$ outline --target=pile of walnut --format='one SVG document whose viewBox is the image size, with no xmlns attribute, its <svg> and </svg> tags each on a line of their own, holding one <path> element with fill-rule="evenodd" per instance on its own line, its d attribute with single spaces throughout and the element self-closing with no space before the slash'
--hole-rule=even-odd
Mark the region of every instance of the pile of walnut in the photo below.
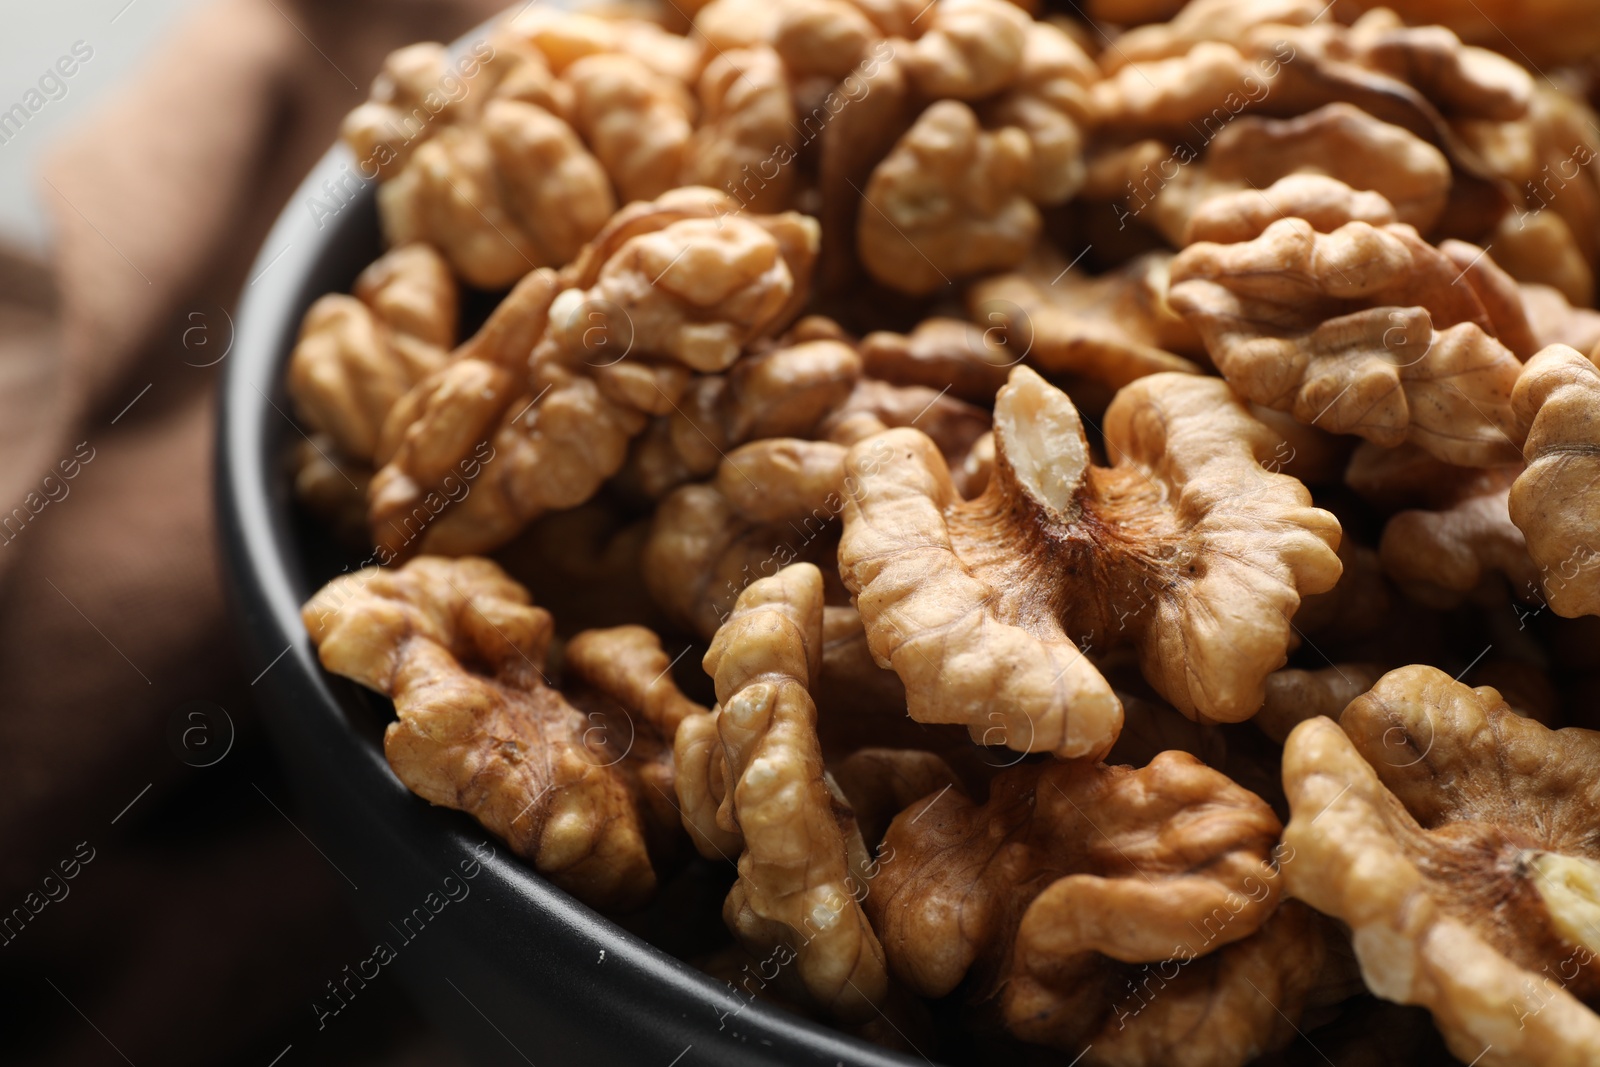
<svg viewBox="0 0 1600 1067">
<path fill-rule="evenodd" d="M 427 43 L 398 51 L 343 129 L 362 178 L 374 183 L 388 253 L 307 313 L 287 385 L 308 437 L 295 462 L 299 500 L 369 554 L 304 607 L 323 665 L 394 700 L 384 746 L 394 773 L 424 800 L 468 812 L 553 882 L 664 942 L 738 990 L 923 1055 L 984 1062 L 1025 1055 L 1116 1067 L 1317 1063 L 1596 1064 L 1600 1055 L 1600 733 L 1595 733 L 1600 602 L 1600 123 L 1584 99 L 1600 25 L 1587 0 L 1376 7 L 1362 0 L 1095 0 L 1053 16 L 994 0 L 717 0 L 577 14 L 527 6 L 460 53 Z"/>
</svg>

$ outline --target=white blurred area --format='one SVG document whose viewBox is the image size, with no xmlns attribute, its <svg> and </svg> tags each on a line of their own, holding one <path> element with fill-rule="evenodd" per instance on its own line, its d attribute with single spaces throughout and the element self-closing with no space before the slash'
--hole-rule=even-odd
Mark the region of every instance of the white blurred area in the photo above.
<svg viewBox="0 0 1600 1067">
<path fill-rule="evenodd" d="M 0 115 L 29 100 L 44 102 L 19 131 L 7 124 L 0 128 L 0 244 L 10 244 L 44 253 L 52 240 L 44 211 L 44 198 L 55 195 L 37 178 L 37 165 L 53 141 L 141 68 L 176 18 L 207 0 L 40 0 L 0 0 Z M 46 84 L 60 98 L 50 99 L 38 84 L 63 56 L 71 57 L 76 41 L 93 50 L 92 59 L 79 63 L 73 76 L 60 79 L 66 92 Z"/>
</svg>

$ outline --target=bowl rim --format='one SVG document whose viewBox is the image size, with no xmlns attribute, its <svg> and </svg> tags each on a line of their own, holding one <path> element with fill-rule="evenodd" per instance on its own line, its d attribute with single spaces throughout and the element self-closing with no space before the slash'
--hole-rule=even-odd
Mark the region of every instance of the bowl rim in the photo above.
<svg viewBox="0 0 1600 1067">
<path fill-rule="evenodd" d="M 343 204 L 331 226 L 303 206 L 325 194 L 324 182 L 338 180 L 357 160 L 343 144 L 335 144 L 300 183 L 273 226 L 250 270 L 235 322 L 234 343 L 221 379 L 215 458 L 216 512 L 229 608 L 254 680 L 250 683 L 275 745 L 292 765 L 297 752 L 327 773 L 338 773 L 382 821 L 373 824 L 375 838 L 397 825 L 412 829 L 425 805 L 397 780 L 380 751 L 351 727 L 342 698 L 322 669 L 300 617 L 300 603 L 311 594 L 292 520 L 281 442 L 291 439 L 284 373 L 305 309 L 328 289 L 313 281 L 358 225 L 371 226 L 376 213 L 374 183 Z M 733 1064 L 847 1063 L 875 1067 L 904 1067 L 933 1061 L 894 1052 L 763 1002 L 738 996 L 733 987 L 669 955 L 560 890 L 502 849 L 486 861 L 473 848 L 471 816 L 441 808 L 431 810 L 431 839 L 406 842 L 447 874 L 461 861 L 480 861 L 491 885 L 527 907 L 523 933 L 538 932 L 542 955 L 561 967 L 593 964 L 597 946 L 633 991 L 647 990 L 650 999 L 609 1015 L 606 1025 L 647 1041 L 670 1036 L 700 1050 L 694 1061 Z M 489 23 L 451 46 L 457 52 Z M 314 810 L 306 813 L 315 826 L 321 817 Z M 703 1026 L 686 1022 L 700 1014 Z"/>
</svg>

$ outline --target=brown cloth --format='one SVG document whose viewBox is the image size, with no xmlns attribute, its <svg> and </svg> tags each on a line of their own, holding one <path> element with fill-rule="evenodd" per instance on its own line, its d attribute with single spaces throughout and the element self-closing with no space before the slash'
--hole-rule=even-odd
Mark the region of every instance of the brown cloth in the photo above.
<svg viewBox="0 0 1600 1067">
<path fill-rule="evenodd" d="M 269 1062 L 288 1023 L 301 1023 L 351 923 L 336 894 L 339 879 L 265 798 L 294 814 L 252 720 L 248 683 L 261 666 L 240 664 L 226 619 L 213 520 L 212 459 L 218 381 L 232 312 L 270 225 L 315 159 L 333 142 L 341 116 L 362 99 L 386 52 L 413 40 L 452 40 L 503 6 L 502 0 L 218 0 L 183 21 L 138 75 L 49 156 L 38 185 L 57 237 L 49 266 L 0 252 L 0 775 L 0 918 L 20 907 L 40 909 L 32 920 L 0 928 L 0 1059 L 42 1063 Z M 176 708 L 197 698 L 224 706 L 241 734 L 227 760 L 202 770 L 180 763 L 165 735 Z M 41 884 L 84 843 L 96 856 L 41 909 Z M 365 1056 L 296 1049 L 292 1062 L 364 1061 Z"/>
</svg>

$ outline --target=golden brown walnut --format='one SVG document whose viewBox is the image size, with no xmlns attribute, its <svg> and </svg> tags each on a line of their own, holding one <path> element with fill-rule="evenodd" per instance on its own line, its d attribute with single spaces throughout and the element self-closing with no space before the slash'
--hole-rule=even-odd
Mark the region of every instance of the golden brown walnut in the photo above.
<svg viewBox="0 0 1600 1067">
<path fill-rule="evenodd" d="M 1030 22 L 1027 26 L 1021 64 L 1010 90 L 977 106 L 985 128 L 1015 127 L 1029 136 L 1032 159 L 1031 175 L 1025 190 L 1030 199 L 1040 206 L 1061 204 L 1081 188 L 1086 174 L 1082 151 L 1093 113 L 1088 87 L 1100 76 L 1093 62 L 1067 33 L 1050 22 Z"/>
<path fill-rule="evenodd" d="M 1494 319 L 1453 259 L 1421 240 L 1410 226 L 1354 222 L 1322 235 L 1301 219 L 1275 221 L 1257 240 L 1231 245 L 1203 243 L 1187 247 L 1172 263 L 1170 300 L 1199 330 L 1214 363 L 1243 396 L 1334 432 L 1356 434 L 1389 447 L 1409 440 L 1449 463 L 1473 467 L 1513 462 L 1520 456 L 1520 434 L 1510 410 L 1510 394 L 1521 366 L 1514 355 L 1491 334 Z"/>
<path fill-rule="evenodd" d="M 692 382 L 672 413 L 657 420 L 637 444 L 627 475 L 629 482 L 649 498 L 659 498 L 684 481 L 710 474 L 730 451 L 748 441 L 779 437 L 809 437 L 823 418 L 847 400 L 862 371 L 862 359 L 851 346 L 832 339 L 790 340 L 742 359 L 725 375 L 705 375 Z"/>
<path fill-rule="evenodd" d="M 373 543 L 394 557 L 437 548 L 432 529 L 447 506 L 470 495 L 485 464 L 497 457 L 493 440 L 507 406 L 519 390 L 530 350 L 544 331 L 558 282 L 552 270 L 542 269 L 526 274 L 494 311 L 477 334 L 462 345 L 456 359 L 422 381 L 396 403 L 385 421 L 374 459 L 380 466 L 369 491 L 368 519 Z"/>
<path fill-rule="evenodd" d="M 1042 245 L 1018 271 L 981 280 L 967 289 L 968 312 L 975 321 L 1002 334 L 1017 359 L 1024 359 L 1050 373 L 1080 375 L 1116 388 L 1144 376 L 1167 371 L 1195 374 L 1200 368 L 1180 354 L 1201 355 L 1205 351 L 1195 330 L 1168 305 L 1168 273 L 1173 259 L 1170 253 L 1150 252 L 1098 277 L 1091 277 Z"/>
<path fill-rule="evenodd" d="M 304 439 L 295 447 L 294 460 L 294 498 L 329 529 L 338 542 L 353 547 L 363 547 L 367 544 L 366 525 L 366 498 L 372 472 L 369 467 L 342 454 L 329 436 L 318 433 Z"/>
<path fill-rule="evenodd" d="M 1508 500 L 1509 518 L 1526 539 L 1526 551 L 1535 568 L 1545 602 L 1562 617 L 1600 614 L 1600 493 L 1596 487 L 1600 471 L 1600 373 L 1591 361 L 1565 345 L 1551 345 L 1531 359 L 1518 382 L 1513 400 L 1519 418 L 1530 428 L 1524 450 L 1528 466 L 1511 485 Z"/>
<path fill-rule="evenodd" d="M 1178 248 L 1202 240 L 1229 242 L 1229 231 L 1247 233 L 1232 240 L 1253 239 L 1269 222 L 1285 216 L 1305 218 L 1323 233 L 1358 218 L 1378 225 L 1398 220 L 1427 233 L 1442 215 L 1451 185 L 1450 163 L 1438 149 L 1406 130 L 1381 121 L 1342 101 L 1287 120 L 1245 116 L 1231 123 L 1211 140 L 1201 161 L 1185 145 L 1126 178 L 1127 191 L 1117 190 L 1127 207 L 1118 217 L 1137 216 L 1149 205 L 1152 224 Z M 1324 177 L 1342 183 L 1347 189 L 1316 182 L 1287 182 L 1273 191 L 1274 184 L 1295 175 Z M 1383 218 L 1385 202 L 1392 210 L 1393 218 Z M 1254 226 L 1257 215 L 1267 220 Z"/>
<path fill-rule="evenodd" d="M 960 278 L 1013 266 L 1023 259 L 1041 228 L 1040 215 L 1025 193 L 1032 178 L 1033 149 L 1027 135 L 1013 126 L 985 132 L 970 106 L 947 98 L 928 107 L 876 168 L 862 193 L 866 206 L 859 211 L 856 247 L 863 266 L 881 284 L 912 295 L 925 295 Z"/>
<path fill-rule="evenodd" d="M 1320 716 L 1337 719 L 1350 702 L 1368 691 L 1385 672 L 1381 667 L 1371 663 L 1342 663 L 1315 670 L 1285 668 L 1268 676 L 1265 703 L 1251 722 L 1276 743 L 1283 744 L 1293 729 L 1303 721 Z"/>
<path fill-rule="evenodd" d="M 1113 73 L 1131 63 L 1186 55 L 1197 45 L 1207 42 L 1240 41 L 1259 25 L 1303 26 L 1315 23 L 1321 13 L 1314 0 L 1193 0 L 1164 20 L 1138 20 L 1156 23 L 1129 30 L 1118 39 L 1116 49 L 1108 49 L 1099 60 L 1107 73 Z"/>
<path fill-rule="evenodd" d="M 924 17 L 923 34 L 908 46 L 906 58 L 907 70 L 916 89 L 927 99 L 980 100 L 1010 86 L 1022 68 L 1025 45 L 1032 20 L 1025 11 L 1003 0 L 937 0 Z"/>
<path fill-rule="evenodd" d="M 329 436 L 340 451 L 364 464 L 373 461 L 382 424 L 397 401 L 419 381 L 444 365 L 457 332 L 458 290 L 446 264 L 436 251 L 426 244 L 412 244 L 393 249 L 364 270 L 354 285 L 355 296 L 329 295 L 321 297 L 306 313 L 288 371 L 287 385 L 297 413 L 311 428 Z"/>
<path fill-rule="evenodd" d="M 948 389 L 954 397 L 980 404 L 991 403 L 996 392 L 1005 382 L 1010 367 L 1022 358 L 1020 351 L 1013 349 L 998 323 L 977 324 L 953 318 L 933 317 L 918 324 L 908 335 L 879 330 L 863 337 L 859 349 L 867 375 L 897 386 L 917 385 Z"/>
<path fill-rule="evenodd" d="M 417 148 L 397 175 L 379 188 L 378 199 L 385 237 L 392 246 L 422 240 L 438 246 L 459 276 L 479 288 L 502 289 L 535 267 L 561 265 L 571 258 L 616 209 L 605 171 L 565 120 L 541 106 L 516 99 L 489 99 L 473 120 L 445 127 Z"/>
<path fill-rule="evenodd" d="M 651 200 L 677 185 L 692 135 L 693 101 L 683 83 L 648 68 L 631 55 L 598 53 L 577 60 L 561 74 L 574 93 L 573 122 L 608 174 L 622 203 Z"/>
<path fill-rule="evenodd" d="M 1558 290 L 1546 285 L 1525 283 L 1520 286 L 1525 312 L 1538 348 L 1562 343 L 1590 356 L 1600 347 L 1600 313 L 1588 307 L 1575 306 Z"/>
<path fill-rule="evenodd" d="M 549 613 L 530 604 L 526 592 L 489 560 L 421 558 L 397 570 L 369 568 L 333 580 L 306 604 L 301 614 L 324 667 L 393 698 L 397 718 L 385 732 L 385 754 L 397 777 L 424 800 L 467 812 L 553 881 L 596 908 L 625 908 L 640 904 L 656 887 L 637 796 L 621 765 L 623 759 L 590 732 L 592 723 L 545 682 L 542 672 L 553 628 Z"/>
<path fill-rule="evenodd" d="M 1341 539 L 1338 551 L 1342 569 L 1338 583 L 1326 592 L 1304 597 L 1293 621 L 1298 636 L 1321 639 L 1324 634 L 1336 641 L 1347 641 L 1364 636 L 1383 624 L 1390 614 L 1391 600 L 1389 587 L 1385 581 L 1379 552 L 1348 537 Z"/>
<path fill-rule="evenodd" d="M 845 1021 L 863 1021 L 889 991 L 883 951 L 858 902 L 869 860 L 847 806 L 827 780 L 816 732 L 817 710 L 810 694 L 822 665 L 823 581 L 815 566 L 797 564 L 749 586 L 706 653 L 704 666 L 715 682 L 719 706 L 712 716 L 725 767 L 725 789 L 718 820 L 742 838 L 738 879 L 724 904 L 724 919 L 739 941 L 752 951 L 787 950 L 811 999 Z M 692 797 L 683 797 L 684 809 L 705 806 Z"/>
<path fill-rule="evenodd" d="M 961 783 L 947 762 L 936 753 L 920 750 L 866 747 L 857 750 L 828 769 L 839 790 L 848 801 L 865 845 L 869 851 L 876 849 L 891 821 L 912 803 L 950 788 L 961 788 Z"/>
<path fill-rule="evenodd" d="M 1456 1057 L 1496 1067 L 1527 1064 L 1576 1065 L 1591 1062 L 1600 1041 L 1600 1019 L 1583 1004 L 1599 992 L 1600 855 L 1594 836 L 1600 733 L 1573 728 L 1555 731 L 1515 714 L 1492 688 L 1471 689 L 1432 667 L 1413 665 L 1391 672 L 1345 710 L 1338 722 L 1313 718 L 1291 733 L 1284 754 L 1284 781 L 1293 815 L 1285 831 L 1283 871 L 1288 891 L 1349 926 L 1364 978 L 1373 991 L 1388 1000 L 1428 1007 Z"/>
<path fill-rule="evenodd" d="M 1471 44 L 1504 51 L 1531 64 L 1552 65 L 1592 58 L 1600 46 L 1600 28 L 1593 19 L 1593 8 L 1582 0 L 1477 0 L 1465 5 L 1443 0 L 1355 0 L 1360 7 L 1383 7 L 1392 9 L 1407 22 L 1416 25 L 1444 25 Z"/>
<path fill-rule="evenodd" d="M 1271 857 L 1280 826 L 1267 803 L 1184 752 L 1165 752 L 1143 768 L 1054 761 L 1002 771 L 981 807 L 954 789 L 915 801 L 893 821 L 880 851 L 879 872 L 864 903 L 879 928 L 894 976 L 923 996 L 945 996 L 965 980 L 974 1000 L 995 999 L 1002 1020 L 1018 1037 L 1076 1053 L 1089 1043 L 1085 1061 L 1100 1064 L 1239 1064 L 1293 1035 L 1263 995 L 1294 1017 L 1321 966 L 1322 946 L 1311 933 L 1311 916 L 1291 903 L 1278 909 L 1280 875 Z"/>
<path fill-rule="evenodd" d="M 398 555 L 414 542 L 420 550 L 456 554 L 483 551 L 503 543 L 541 512 L 580 505 L 624 465 L 630 442 L 657 416 L 674 411 L 690 381 L 690 368 L 721 369 L 733 364 L 745 346 L 776 327 L 797 296 L 804 300 L 817 234 L 811 221 L 798 215 L 717 217 L 734 203 L 727 196 L 691 186 L 621 211 L 558 279 L 536 272 L 507 298 L 520 325 L 513 333 L 540 337 L 521 372 L 481 359 L 458 361 L 419 387 L 395 411 L 384 438 L 396 448 L 374 483 L 371 517 L 376 541 Z M 430 488 L 475 456 L 483 471 L 472 473 L 470 491 L 450 496 L 448 506 L 424 508 Z M 414 516 L 424 529 L 408 529 L 404 516 Z"/>
<path fill-rule="evenodd" d="M 496 37 L 520 42 L 537 49 L 557 74 L 564 74 L 576 61 L 598 54 L 619 52 L 651 71 L 685 84 L 691 81 L 703 62 L 701 43 L 665 29 L 648 18 L 614 17 L 570 11 L 546 5 L 525 5 L 506 23 Z"/>
<path fill-rule="evenodd" d="M 496 49 L 490 63 L 479 65 L 476 58 L 456 64 L 446 47 L 433 41 L 405 46 L 389 54 L 371 88 L 368 100 L 351 111 L 341 123 L 341 137 L 356 157 L 362 177 L 392 178 L 405 166 L 414 150 L 446 126 L 471 119 L 482 110 L 482 101 L 500 78 L 526 62 L 536 68 L 544 67 L 541 56 L 517 50 Z M 550 73 L 545 69 L 541 80 L 548 82 Z"/>
<path fill-rule="evenodd" d="M 1514 595 L 1527 601 L 1537 595 L 1539 571 L 1531 559 L 1522 533 L 1512 521 L 1508 508 L 1508 499 L 1518 468 L 1499 468 L 1481 472 L 1442 506 L 1431 510 L 1404 510 L 1392 517 L 1386 525 L 1378 548 L 1384 572 L 1413 600 L 1428 607 L 1450 608 L 1477 594 L 1494 603 L 1503 597 L 1504 587 L 1498 580 L 1501 575 Z"/>
<path fill-rule="evenodd" d="M 1518 211 L 1514 209 L 1502 218 L 1487 242 L 1493 246 L 1496 260 L 1514 277 L 1522 282 L 1552 287 L 1568 302 L 1582 306 L 1592 305 L 1595 291 L 1594 269 L 1584 257 L 1568 224 L 1557 212 L 1544 210 Z"/>
<path fill-rule="evenodd" d="M 1415 445 L 1406 444 L 1390 449 L 1363 440 L 1352 452 L 1344 476 L 1345 484 L 1368 502 L 1385 511 L 1395 511 L 1417 506 L 1433 509 L 1444 509 L 1461 499 L 1481 477 L 1481 471 L 1447 464 Z"/>
<path fill-rule="evenodd" d="M 682 179 L 685 183 L 729 190 L 748 210 L 771 213 L 792 207 L 796 181 L 795 152 L 789 145 L 795 134 L 795 111 L 783 62 L 772 48 L 749 48 L 725 52 L 712 59 L 701 76 L 698 88 L 702 118 L 687 149 Z"/>
<path fill-rule="evenodd" d="M 996 472 L 977 500 L 961 501 L 934 443 L 913 429 L 892 430 L 856 445 L 847 459 L 847 475 L 857 480 L 845 503 L 839 571 L 858 604 L 876 662 L 895 670 L 906 685 L 910 716 L 920 721 L 961 723 L 982 743 L 1073 756 L 1104 754 L 1116 739 L 1122 717 L 1119 701 L 1086 653 L 1119 644 L 1132 645 L 1152 686 L 1185 714 L 1206 721 L 1239 721 L 1260 707 L 1265 676 L 1285 662 L 1291 618 L 1303 594 L 1328 590 L 1338 578 L 1338 524 L 1330 514 L 1310 507 L 1304 486 L 1261 465 L 1281 439 L 1255 420 L 1220 380 L 1188 375 L 1152 375 L 1123 388 L 1107 413 L 1104 430 L 1112 467 L 1092 466 L 1080 420 L 1069 398 L 1026 367 L 1018 367 L 995 403 Z"/>
</svg>

